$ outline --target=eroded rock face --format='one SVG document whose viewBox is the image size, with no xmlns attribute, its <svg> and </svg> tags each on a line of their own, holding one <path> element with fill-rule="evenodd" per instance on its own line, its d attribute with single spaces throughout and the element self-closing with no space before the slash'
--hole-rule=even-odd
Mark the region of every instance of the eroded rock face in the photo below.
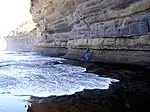
<svg viewBox="0 0 150 112">
<path fill-rule="evenodd" d="M 75 52 L 71 49 L 77 49 L 84 48 L 88 47 L 94 50 L 98 49 L 100 52 L 100 49 L 125 50 L 145 50 L 149 51 L 150 49 L 150 0 L 31 0 L 31 7 L 30 11 L 33 17 L 34 22 L 36 22 L 42 33 L 42 40 L 39 44 L 39 46 L 43 46 L 54 47 L 58 46 L 61 47 L 67 47 L 71 52 Z M 150 61 L 149 59 L 144 61 Z"/>
<path fill-rule="evenodd" d="M 31 20 L 29 21 L 27 21 L 23 23 L 18 27 L 10 31 L 8 35 L 6 36 L 5 37 L 5 38 L 7 42 L 7 49 L 5 50 L 12 51 L 10 50 L 17 51 L 34 51 L 35 47 L 34 49 L 34 46 L 38 45 L 38 44 L 41 39 L 40 40 L 41 36 L 41 33 L 39 29 L 40 28 L 37 28 L 35 23 Z"/>
<path fill-rule="evenodd" d="M 150 15 L 149 11 L 150 5 L 150 1 L 148 0 L 93 0 L 41 0 L 32 0 L 31 3 L 31 14 L 33 15 L 33 19 L 44 34 L 50 38 L 60 38 L 64 37 L 68 39 L 84 38 L 99 37 L 111 37 L 132 36 L 141 35 L 150 33 Z"/>
</svg>

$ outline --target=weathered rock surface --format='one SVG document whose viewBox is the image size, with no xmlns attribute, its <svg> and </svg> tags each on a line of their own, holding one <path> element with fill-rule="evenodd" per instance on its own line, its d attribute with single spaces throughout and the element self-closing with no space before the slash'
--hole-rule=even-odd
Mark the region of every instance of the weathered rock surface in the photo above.
<svg viewBox="0 0 150 112">
<path fill-rule="evenodd" d="M 110 0 L 112 1 L 106 0 L 72 0 L 32 0 L 31 3 L 31 13 L 33 16 L 33 20 L 36 22 L 43 33 L 49 37 L 51 36 L 55 39 L 60 37 L 61 38 L 63 34 L 67 39 L 74 39 L 84 37 L 84 38 L 99 37 L 111 37 L 132 36 L 139 35 L 148 34 L 150 33 L 149 29 L 150 29 L 149 25 L 150 15 L 149 11 L 150 5 L 150 1 L 148 0 Z M 55 34 L 55 36 L 52 35 Z"/>
<path fill-rule="evenodd" d="M 139 63 L 148 64 L 150 63 L 150 6 L 150 0 L 31 0 L 31 7 L 30 11 L 32 15 L 33 19 L 37 26 L 40 30 L 40 41 L 35 45 L 39 47 L 54 48 L 65 48 L 69 50 L 68 54 L 66 56 L 74 59 L 75 57 L 80 58 L 81 52 L 85 52 L 85 48 L 90 47 L 92 56 L 91 59 L 97 61 L 97 59 L 100 61 L 105 61 L 109 62 L 111 60 L 123 63 L 128 63 L 131 59 L 135 64 L 135 62 Z M 93 59 L 92 57 L 98 57 Z"/>
<path fill-rule="evenodd" d="M 42 39 L 38 46 L 55 47 L 65 47 L 69 49 L 69 51 L 66 57 L 79 59 L 83 51 L 84 53 L 85 48 L 89 47 L 91 50 L 91 61 L 117 62 L 130 63 L 138 63 L 149 64 L 150 60 L 150 1 L 148 0 L 91 0 L 31 0 L 31 8 L 30 10 L 33 17 L 33 20 L 37 23 L 37 27 L 39 27 L 42 33 Z"/>
<path fill-rule="evenodd" d="M 33 47 L 35 46 L 39 43 L 41 39 L 40 40 L 41 36 L 40 37 L 41 33 L 39 29 L 39 28 L 36 27 L 36 23 L 35 23 L 32 21 L 27 21 L 23 23 L 20 26 L 15 29 L 11 30 L 7 36 L 5 38 L 8 44 L 7 46 L 7 50 L 23 51 L 34 51 L 35 48 Z"/>
<path fill-rule="evenodd" d="M 119 82 L 117 83 L 113 83 L 108 90 L 83 90 L 82 92 L 78 92 L 72 95 L 56 96 L 51 96 L 46 98 L 40 97 L 42 98 L 31 96 L 30 100 L 31 104 L 30 111 L 28 112 L 44 112 L 42 111 L 49 112 L 101 112 L 149 112 L 150 108 L 149 106 L 150 100 L 150 87 L 148 86 L 150 82 L 149 80 L 150 78 L 150 74 L 149 76 L 150 69 L 146 69 L 138 66 L 132 66 L 120 64 L 119 65 L 113 64 L 114 65 L 107 64 L 103 64 L 89 63 L 86 65 L 85 63 L 84 67 L 86 67 L 88 71 L 93 72 L 103 77 L 112 77 L 119 80 Z M 67 61 L 67 64 L 72 64 L 79 65 L 81 66 L 80 62 L 75 61 L 69 62 L 71 61 Z"/>
</svg>

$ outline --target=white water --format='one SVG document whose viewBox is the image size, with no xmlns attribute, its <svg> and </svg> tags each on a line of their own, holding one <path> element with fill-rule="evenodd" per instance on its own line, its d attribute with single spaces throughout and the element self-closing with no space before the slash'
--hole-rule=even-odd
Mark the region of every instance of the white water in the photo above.
<svg viewBox="0 0 150 112">
<path fill-rule="evenodd" d="M 26 96 L 27 95 L 42 96 L 44 97 L 52 95 L 68 95 L 73 94 L 76 92 L 82 91 L 84 89 L 108 89 L 110 84 L 113 82 L 118 82 L 118 80 L 109 78 L 99 77 L 98 75 L 90 73 L 86 73 L 86 68 L 66 64 L 62 64 L 65 59 L 45 56 L 35 53 L 23 52 L 2 52 L 0 56 L 0 94 L 6 94 Z M 55 63 L 57 62 L 58 64 Z"/>
</svg>

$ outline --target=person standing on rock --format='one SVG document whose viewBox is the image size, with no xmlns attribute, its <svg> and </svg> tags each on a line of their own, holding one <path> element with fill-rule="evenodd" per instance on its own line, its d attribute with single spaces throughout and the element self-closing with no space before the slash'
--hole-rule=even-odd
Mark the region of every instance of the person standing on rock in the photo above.
<svg viewBox="0 0 150 112">
<path fill-rule="evenodd" d="M 81 59 L 83 66 L 85 63 L 85 62 L 89 61 L 89 54 L 90 50 L 91 49 L 87 48 L 85 53 L 83 53 L 82 57 L 81 55 Z"/>
<path fill-rule="evenodd" d="M 86 50 L 85 56 L 85 60 L 88 61 L 89 59 L 89 55 L 90 49 L 88 47 Z"/>
</svg>

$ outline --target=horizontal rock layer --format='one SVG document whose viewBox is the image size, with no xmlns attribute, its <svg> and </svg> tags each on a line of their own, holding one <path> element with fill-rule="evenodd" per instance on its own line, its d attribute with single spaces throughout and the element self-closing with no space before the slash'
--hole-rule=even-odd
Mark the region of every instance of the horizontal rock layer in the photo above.
<svg viewBox="0 0 150 112">
<path fill-rule="evenodd" d="M 97 57 L 90 60 L 96 60 L 102 61 L 106 60 L 107 62 L 111 61 L 125 63 L 131 62 L 144 63 L 146 62 L 148 65 L 150 62 L 150 4 L 150 0 L 31 0 L 31 6 L 30 11 L 32 15 L 34 21 L 41 32 L 41 37 L 36 46 L 40 47 L 53 48 L 64 48 L 68 49 L 68 53 L 66 56 L 74 58 L 80 58 L 81 53 L 85 51 L 85 48 L 89 47 L 91 50 L 92 57 Z M 101 58 L 106 56 L 106 59 Z M 132 59 L 136 60 L 133 62 Z M 136 54 L 133 56 L 134 52 Z M 72 54 L 76 57 L 73 57 Z M 116 57 L 119 56 L 119 58 Z"/>
<path fill-rule="evenodd" d="M 33 15 L 33 19 L 37 24 L 37 25 L 48 39 L 59 39 L 57 38 L 66 39 L 90 38 L 95 37 L 127 37 L 141 35 L 150 33 L 150 1 L 148 0 L 93 0 L 60 0 L 32 0 L 31 5 L 31 14 Z"/>
</svg>

